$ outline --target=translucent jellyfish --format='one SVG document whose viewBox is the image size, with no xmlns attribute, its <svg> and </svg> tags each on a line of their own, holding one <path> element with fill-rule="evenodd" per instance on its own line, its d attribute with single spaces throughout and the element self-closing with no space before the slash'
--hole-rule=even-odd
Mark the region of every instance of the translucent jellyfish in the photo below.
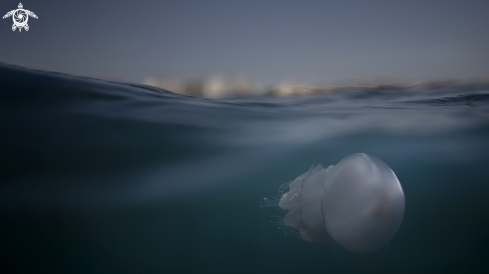
<svg viewBox="0 0 489 274">
<path fill-rule="evenodd" d="M 288 192 L 281 197 L 278 207 L 289 210 L 282 221 L 285 225 L 298 229 L 302 238 L 307 241 L 323 243 L 331 246 L 337 243 L 346 250 L 357 253 L 370 253 L 380 249 L 386 245 L 399 229 L 404 215 L 405 201 L 403 190 L 396 176 L 389 166 L 377 157 L 363 153 L 357 153 L 345 157 L 335 166 L 330 166 L 325 169 L 320 165 L 313 167 L 307 172 L 290 183 Z"/>
</svg>

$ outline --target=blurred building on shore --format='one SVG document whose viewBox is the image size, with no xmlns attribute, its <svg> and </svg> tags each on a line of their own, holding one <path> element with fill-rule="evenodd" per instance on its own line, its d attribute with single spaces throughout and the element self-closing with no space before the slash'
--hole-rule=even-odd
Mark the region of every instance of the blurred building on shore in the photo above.
<svg viewBox="0 0 489 274">
<path fill-rule="evenodd" d="M 194 78 L 176 79 L 148 78 L 142 83 L 145 84 L 157 87 L 174 92 L 191 96 L 209 98 L 223 98 L 228 97 L 249 96 L 260 90 L 259 86 L 252 83 L 247 77 L 243 76 L 233 78 L 218 74 L 211 77 L 205 81 L 200 78 L 192 77 Z"/>
<path fill-rule="evenodd" d="M 218 74 L 208 79 L 206 83 L 203 88 L 203 93 L 204 97 L 209 98 L 221 98 L 226 97 L 247 96 L 251 95 L 254 87 L 251 81 L 245 76 L 241 76 L 236 78 L 226 77 L 222 75 Z"/>
<path fill-rule="evenodd" d="M 254 83 L 247 76 L 231 77 L 217 74 L 207 79 L 203 79 L 198 77 L 192 77 L 180 79 L 148 78 L 144 80 L 143 84 L 150 85 L 174 92 L 196 97 L 211 98 L 215 99 L 220 98 L 243 97 L 247 96 L 268 95 L 284 96 L 305 95 L 325 93 L 341 89 L 355 88 L 366 89 L 387 89 L 418 87 L 428 87 L 459 84 L 489 84 L 489 78 L 477 78 L 462 80 L 449 80 L 427 81 L 409 82 L 397 80 L 391 77 L 375 78 L 359 77 L 344 79 L 336 79 L 324 82 L 320 84 L 303 83 L 299 83 L 292 81 L 284 81 L 276 85 L 270 86 L 266 86 Z"/>
<path fill-rule="evenodd" d="M 204 97 L 203 86 L 204 83 L 201 78 L 195 77 L 183 79 L 169 79 L 157 78 L 151 77 L 144 80 L 143 84 L 158 87 L 170 91 L 191 96 L 200 97 Z"/>
</svg>

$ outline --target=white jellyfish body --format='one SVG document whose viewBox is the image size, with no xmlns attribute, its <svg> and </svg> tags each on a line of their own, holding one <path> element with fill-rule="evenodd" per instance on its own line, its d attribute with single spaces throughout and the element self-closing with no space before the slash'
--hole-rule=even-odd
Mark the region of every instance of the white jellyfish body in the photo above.
<svg viewBox="0 0 489 274">
<path fill-rule="evenodd" d="M 290 210 L 283 220 L 284 224 L 299 229 L 302 238 L 308 241 L 324 243 L 332 246 L 335 242 L 347 250 L 357 253 L 370 253 L 384 247 L 398 230 L 404 216 L 405 200 L 402 188 L 394 172 L 381 160 L 374 156 L 363 153 L 357 153 L 344 158 L 335 166 L 330 166 L 325 169 L 320 165 L 312 168 L 306 173 L 300 176 L 290 184 L 290 190 L 282 196 L 279 204 L 280 208 Z"/>
</svg>

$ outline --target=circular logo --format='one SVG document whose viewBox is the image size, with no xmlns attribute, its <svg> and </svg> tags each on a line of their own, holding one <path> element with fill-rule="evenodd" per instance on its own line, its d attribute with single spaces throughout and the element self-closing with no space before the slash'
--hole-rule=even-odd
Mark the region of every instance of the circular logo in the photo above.
<svg viewBox="0 0 489 274">
<path fill-rule="evenodd" d="M 20 26 L 25 25 L 28 19 L 28 16 L 25 10 L 19 9 L 15 11 L 13 18 L 17 26 Z"/>
</svg>

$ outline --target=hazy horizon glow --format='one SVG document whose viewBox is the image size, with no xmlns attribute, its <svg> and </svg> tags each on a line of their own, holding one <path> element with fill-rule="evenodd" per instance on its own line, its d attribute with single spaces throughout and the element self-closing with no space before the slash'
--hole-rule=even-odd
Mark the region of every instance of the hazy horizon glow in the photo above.
<svg viewBox="0 0 489 274">
<path fill-rule="evenodd" d="M 220 0 L 202 1 L 70 1 L 49 0 L 45 1 L 22 1 L 23 7 L 36 13 L 40 19 L 29 19 L 30 31 L 11 31 L 12 19 L 8 18 L 0 21 L 0 61 L 35 68 L 101 78 L 111 78 L 140 83 L 147 77 L 179 78 L 192 76 L 207 77 L 219 73 L 233 76 L 246 75 L 256 82 L 275 83 L 288 79 L 300 81 L 316 81 L 364 76 L 371 77 L 391 77 L 410 80 L 485 77 L 489 77 L 489 37 L 486 33 L 489 23 L 489 2 L 481 0 L 456 1 L 424 0 L 395 2 L 389 1 L 286 1 L 224 1 Z M 9 11 L 17 8 L 19 0 L 0 0 L 0 12 L 2 16 Z"/>
</svg>

